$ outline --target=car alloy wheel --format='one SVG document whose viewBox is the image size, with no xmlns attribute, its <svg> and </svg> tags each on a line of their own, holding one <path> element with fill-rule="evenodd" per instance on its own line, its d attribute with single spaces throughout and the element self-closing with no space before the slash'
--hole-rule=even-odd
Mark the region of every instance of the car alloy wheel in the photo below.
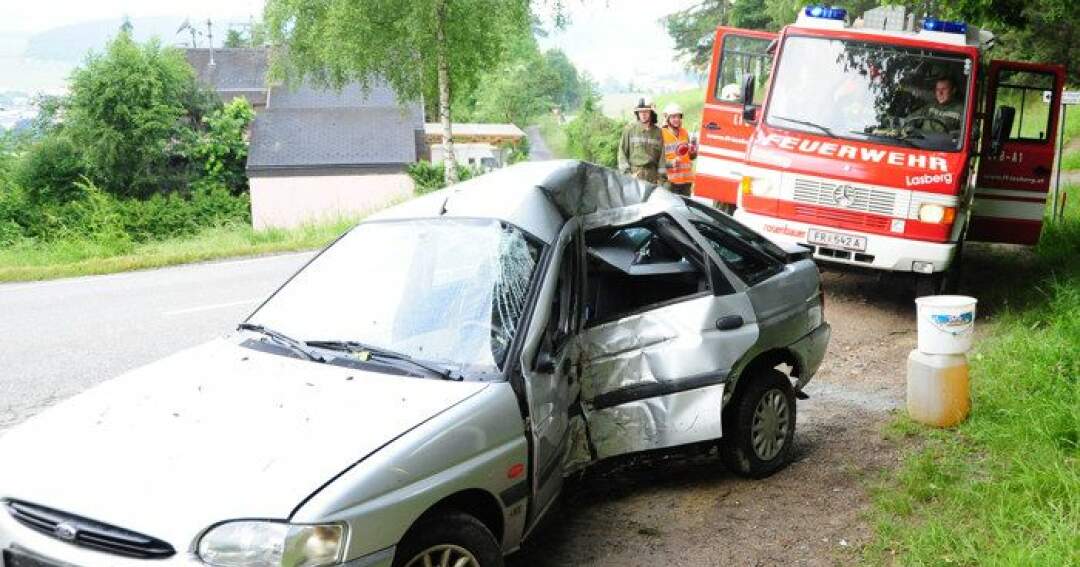
<svg viewBox="0 0 1080 567">
<path fill-rule="evenodd" d="M 755 409 L 751 431 L 752 446 L 757 457 L 763 461 L 769 461 L 776 457 L 784 447 L 788 433 L 790 412 L 787 401 L 783 393 L 777 389 L 771 389 L 762 396 Z"/>
<path fill-rule="evenodd" d="M 405 567 L 480 567 L 479 562 L 471 552 L 460 546 L 449 544 L 444 544 L 431 547 L 419 553 L 407 563 Z"/>
</svg>

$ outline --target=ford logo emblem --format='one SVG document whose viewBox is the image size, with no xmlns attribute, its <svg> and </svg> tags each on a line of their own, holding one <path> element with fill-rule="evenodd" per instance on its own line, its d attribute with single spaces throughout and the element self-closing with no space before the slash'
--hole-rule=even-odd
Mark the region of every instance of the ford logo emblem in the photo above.
<svg viewBox="0 0 1080 567">
<path fill-rule="evenodd" d="M 67 522 L 62 522 L 55 527 L 54 531 L 57 537 L 66 541 L 73 541 L 76 539 L 78 532 L 77 528 L 73 525 Z"/>
</svg>

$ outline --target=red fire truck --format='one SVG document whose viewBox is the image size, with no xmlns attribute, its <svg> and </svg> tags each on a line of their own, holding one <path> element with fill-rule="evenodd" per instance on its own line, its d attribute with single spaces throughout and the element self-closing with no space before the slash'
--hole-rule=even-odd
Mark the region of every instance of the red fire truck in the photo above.
<svg viewBox="0 0 1080 567">
<path fill-rule="evenodd" d="M 696 167 L 695 194 L 735 208 L 735 217 L 774 239 L 809 246 L 818 260 L 914 274 L 919 293 L 939 292 L 952 284 L 964 240 L 1033 244 L 1039 239 L 1053 166 L 1059 103 L 1065 78 L 1063 66 L 988 60 L 993 35 L 963 23 L 927 18 L 917 22 L 898 7 L 877 8 L 851 24 L 843 9 L 807 6 L 794 24 L 777 33 L 722 27 L 717 29 Z"/>
</svg>

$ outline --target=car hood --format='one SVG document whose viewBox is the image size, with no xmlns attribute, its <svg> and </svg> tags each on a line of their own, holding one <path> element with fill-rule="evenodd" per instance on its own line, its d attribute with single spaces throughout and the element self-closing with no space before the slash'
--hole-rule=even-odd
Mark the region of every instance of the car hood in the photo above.
<svg viewBox="0 0 1080 567">
<path fill-rule="evenodd" d="M 199 532 L 216 522 L 238 518 L 287 518 L 303 500 L 347 468 L 414 427 L 483 389 L 485 384 L 402 377 L 314 363 L 251 350 L 224 337 L 127 373 L 45 411 L 0 437 L 0 498 L 20 499 L 158 537 L 184 550 Z"/>
</svg>

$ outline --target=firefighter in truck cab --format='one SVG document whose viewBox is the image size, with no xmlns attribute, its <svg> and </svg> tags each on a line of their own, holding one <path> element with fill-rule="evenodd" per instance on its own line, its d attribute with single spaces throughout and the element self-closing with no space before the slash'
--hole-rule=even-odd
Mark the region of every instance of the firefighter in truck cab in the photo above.
<svg viewBox="0 0 1080 567">
<path fill-rule="evenodd" d="M 664 110 L 665 123 L 662 131 L 664 154 L 667 170 L 667 176 L 670 190 L 677 194 L 690 197 L 693 178 L 692 160 L 696 159 L 697 155 L 696 145 L 692 142 L 686 129 L 682 128 L 683 112 L 680 106 L 674 102 L 666 106 Z"/>
</svg>

